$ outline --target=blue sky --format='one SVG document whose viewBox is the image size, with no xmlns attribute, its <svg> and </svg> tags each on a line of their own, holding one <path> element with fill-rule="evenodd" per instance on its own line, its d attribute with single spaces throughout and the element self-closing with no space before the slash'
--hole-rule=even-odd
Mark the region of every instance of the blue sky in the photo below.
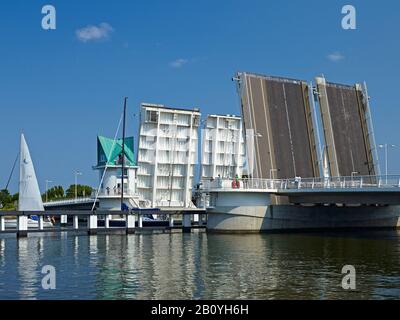
<svg viewBox="0 0 400 320">
<path fill-rule="evenodd" d="M 96 160 L 96 134 L 113 136 L 120 116 L 124 96 L 128 96 L 128 134 L 137 136 L 137 121 L 135 117 L 142 101 L 180 107 L 200 107 L 203 114 L 212 113 L 240 114 L 238 100 L 231 77 L 237 71 L 246 71 L 311 80 L 322 72 L 329 81 L 349 83 L 367 81 L 370 95 L 377 143 L 400 144 L 397 132 L 400 113 L 397 80 L 400 68 L 400 3 L 396 1 L 252 1 L 164 1 L 78 1 L 74 0 L 22 1 L 4 0 L 0 7 L 0 160 L 0 188 L 4 187 L 19 147 L 19 134 L 23 131 L 30 147 L 40 186 L 43 192 L 46 179 L 65 186 L 74 183 L 74 169 L 84 172 L 78 182 L 97 186 L 98 175 L 90 169 Z M 341 26 L 341 7 L 346 4 L 353 4 L 357 10 L 357 30 L 343 30 Z M 41 7 L 46 4 L 53 4 L 57 11 L 57 29 L 45 31 L 41 27 Z M 389 152 L 389 173 L 394 174 L 400 173 L 400 147 Z M 11 185 L 11 192 L 17 191 L 17 173 Z"/>
</svg>

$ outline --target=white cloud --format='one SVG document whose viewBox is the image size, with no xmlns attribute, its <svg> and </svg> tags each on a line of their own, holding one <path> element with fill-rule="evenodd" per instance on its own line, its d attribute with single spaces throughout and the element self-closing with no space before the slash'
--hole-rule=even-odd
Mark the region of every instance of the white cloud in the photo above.
<svg viewBox="0 0 400 320">
<path fill-rule="evenodd" d="M 330 54 L 327 57 L 330 61 L 337 62 L 344 59 L 345 58 L 344 55 L 339 52 L 334 52 Z"/>
<path fill-rule="evenodd" d="M 179 58 L 180 59 L 176 59 L 176 60 L 169 63 L 169 66 L 175 68 L 180 68 L 189 62 L 188 61 L 187 59 Z"/>
<path fill-rule="evenodd" d="M 100 40 L 109 38 L 110 35 L 113 31 L 114 30 L 110 24 L 102 22 L 104 23 L 101 23 L 97 26 L 89 25 L 83 28 L 76 30 L 76 35 L 79 41 L 86 43 L 86 42 Z"/>
</svg>

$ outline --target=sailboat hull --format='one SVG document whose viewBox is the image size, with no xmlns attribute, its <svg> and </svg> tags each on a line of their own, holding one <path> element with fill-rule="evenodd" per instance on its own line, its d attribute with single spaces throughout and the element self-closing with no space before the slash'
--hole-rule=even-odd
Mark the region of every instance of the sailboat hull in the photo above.
<svg viewBox="0 0 400 320">
<path fill-rule="evenodd" d="M 7 219 L 5 222 L 5 227 L 11 229 L 16 229 L 18 224 L 17 221 L 17 219 Z M 36 220 L 30 219 L 29 217 L 28 222 L 28 228 L 34 229 L 38 229 L 39 227 L 39 222 Z M 49 221 L 43 221 L 43 227 L 46 228 L 53 227 L 53 224 Z"/>
</svg>

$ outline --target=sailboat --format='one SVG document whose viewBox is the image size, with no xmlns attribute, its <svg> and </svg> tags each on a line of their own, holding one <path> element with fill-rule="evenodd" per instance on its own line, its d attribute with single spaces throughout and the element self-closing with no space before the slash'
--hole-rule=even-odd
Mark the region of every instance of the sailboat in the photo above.
<svg viewBox="0 0 400 320">
<path fill-rule="evenodd" d="M 44 208 L 35 172 L 33 164 L 27 144 L 24 135 L 21 133 L 20 150 L 20 166 L 19 189 L 18 211 L 32 211 L 43 212 Z M 28 228 L 37 228 L 39 224 L 37 216 L 30 216 L 28 219 Z M 11 219 L 6 221 L 6 227 L 14 228 L 17 227 L 17 223 L 16 219 Z M 42 222 L 44 227 L 50 227 L 54 225 L 50 221 L 46 220 Z"/>
</svg>

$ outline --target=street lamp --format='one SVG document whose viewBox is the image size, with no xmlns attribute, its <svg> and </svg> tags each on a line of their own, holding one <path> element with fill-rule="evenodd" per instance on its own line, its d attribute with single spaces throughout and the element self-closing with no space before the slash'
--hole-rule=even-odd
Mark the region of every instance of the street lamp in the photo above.
<svg viewBox="0 0 400 320">
<path fill-rule="evenodd" d="M 46 198 L 46 202 L 48 202 L 48 184 L 53 182 L 49 180 L 46 180 L 45 182 L 46 184 L 46 188 L 45 186 L 46 191 L 45 194 Z"/>
<path fill-rule="evenodd" d="M 78 175 L 82 175 L 82 172 L 78 171 L 75 171 L 75 199 L 77 199 L 77 185 Z"/>
<path fill-rule="evenodd" d="M 394 148 L 397 146 L 393 144 L 380 144 L 379 147 L 380 148 L 385 150 L 385 174 L 386 178 L 385 179 L 387 185 L 388 175 L 388 147 Z"/>
<path fill-rule="evenodd" d="M 263 136 L 262 134 L 258 133 L 251 129 L 247 129 L 249 130 L 246 130 L 246 139 L 248 136 L 250 140 L 246 141 L 246 145 L 248 156 L 248 162 L 247 166 L 249 170 L 249 174 L 253 175 L 254 166 L 255 152 L 255 146 L 258 142 L 258 138 L 262 138 Z M 256 161 L 256 168 L 258 174 L 258 166 Z"/>
</svg>

